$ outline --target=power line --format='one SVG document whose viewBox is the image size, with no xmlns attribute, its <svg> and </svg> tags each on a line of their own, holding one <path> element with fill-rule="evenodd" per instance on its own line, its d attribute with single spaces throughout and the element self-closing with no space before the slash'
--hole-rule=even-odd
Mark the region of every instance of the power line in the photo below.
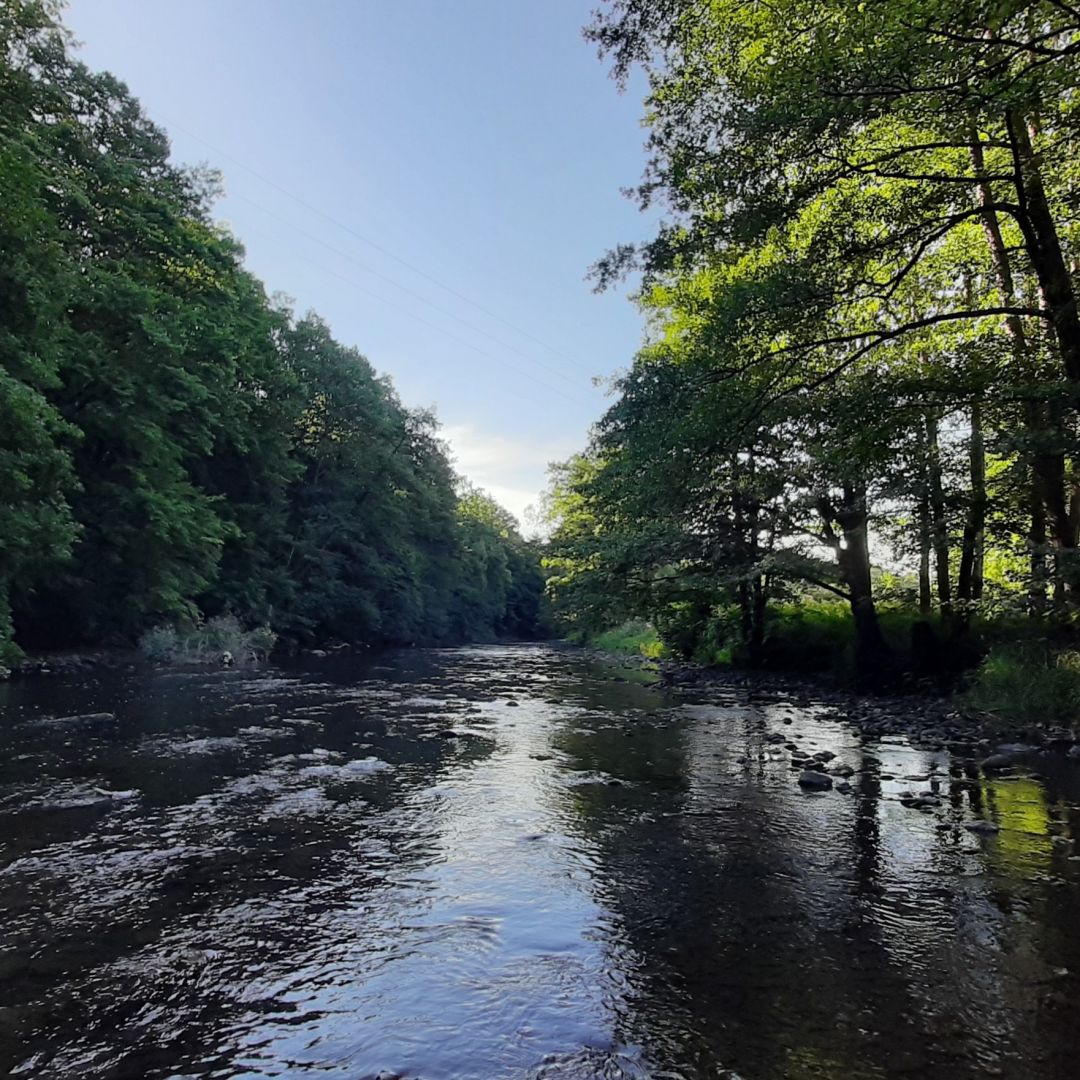
<svg viewBox="0 0 1080 1080">
<path fill-rule="evenodd" d="M 443 315 L 456 321 L 476 333 L 482 335 L 501 347 L 557 376 L 575 387 L 580 388 L 580 382 L 567 375 L 561 370 L 538 360 L 480 327 L 437 304 L 385 274 L 369 266 L 291 221 L 242 194 L 232 196 L 238 198 L 318 244 L 366 272 L 384 281 Z"/>
<path fill-rule="evenodd" d="M 507 363 L 504 357 L 498 357 L 493 354 L 479 348 L 473 344 L 447 331 L 443 328 L 391 301 L 367 288 L 336 272 L 325 267 L 301 254 L 299 257 L 322 272 L 334 277 L 353 288 L 368 295 L 382 304 L 390 307 L 402 313 L 406 318 L 423 324 L 434 330 L 442 336 L 454 341 L 466 348 L 497 363 Z M 573 403 L 577 400 L 560 389 L 540 380 L 530 373 L 515 365 L 509 365 L 515 368 L 520 374 L 553 393 L 557 394 L 566 400 Z M 52 169 L 56 167 L 56 162 L 45 158 L 32 147 L 27 147 L 28 151 L 35 159 L 39 164 L 48 169 Z M 245 201 L 249 202 L 254 206 L 264 211 L 274 218 L 278 216 L 271 211 L 267 210 L 245 197 Z M 324 242 L 315 237 L 311 236 L 302 229 L 296 227 L 298 231 L 319 243 Z M 411 291 L 402 286 L 398 287 L 411 294 Z M 337 251 L 332 246 L 324 244 L 333 251 Z M 373 271 L 369 271 L 381 277 L 385 276 Z M 454 318 L 458 318 L 450 313 L 444 312 Z M 392 284 L 396 284 L 392 280 L 387 278 Z M 357 265 L 363 266 L 364 265 L 357 262 Z M 438 308 L 436 309 L 441 311 L 444 309 Z M 520 393 L 514 395 L 520 397 Z M 523 397 L 522 400 L 528 400 Z M 479 332 L 484 333 L 481 329 Z M 526 355 L 526 359 L 530 359 Z"/>
<path fill-rule="evenodd" d="M 497 363 L 508 363 L 505 359 L 479 348 L 466 340 L 448 332 L 443 328 L 393 302 L 352 280 L 300 253 L 298 257 L 318 270 L 371 297 L 381 304 L 388 306 L 404 315 L 407 319 L 427 326 L 443 336 Z M 573 403 L 577 400 L 559 388 L 544 382 L 519 366 L 511 365 L 523 376 L 552 393 L 556 394 Z"/>
<path fill-rule="evenodd" d="M 560 350 L 494 312 L 395 253 L 287 189 L 183 126 L 170 121 L 170 127 L 201 143 L 214 153 L 226 159 L 249 173 L 264 183 L 330 223 L 371 247 L 458 299 L 531 341 L 574 365 L 580 365 Z"/>
</svg>

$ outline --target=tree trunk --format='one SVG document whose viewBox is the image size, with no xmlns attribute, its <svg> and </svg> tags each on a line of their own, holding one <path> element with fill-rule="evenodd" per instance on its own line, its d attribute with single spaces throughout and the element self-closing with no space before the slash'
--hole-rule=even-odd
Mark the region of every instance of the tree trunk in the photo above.
<svg viewBox="0 0 1080 1080">
<path fill-rule="evenodd" d="M 1055 465 L 1050 462 L 1050 456 L 1038 447 L 1043 431 L 1042 409 L 1038 400 L 1031 400 L 1026 404 L 1025 415 L 1029 444 L 1025 462 L 1030 520 L 1028 543 L 1031 565 L 1029 588 L 1029 612 L 1037 618 L 1045 612 L 1047 580 L 1046 540 L 1047 530 L 1044 472 L 1063 470 L 1063 463 Z M 984 209 L 982 219 L 987 242 L 1002 298 L 1008 304 L 1016 301 L 1016 291 L 1008 254 L 1001 231 L 990 183 L 986 178 L 984 157 L 977 131 L 972 131 L 971 156 L 977 181 L 976 200 Z M 1030 351 L 1023 321 L 1016 314 L 1005 317 L 1006 328 L 1011 341 L 1014 361 L 1019 373 L 1030 367 Z M 1017 194 L 1023 207 L 1026 202 L 1024 177 L 1019 165 L 1020 148 L 1013 139 L 1013 153 Z M 1029 250 L 1036 239 L 1029 228 L 1023 232 Z M 1010 123 L 1010 136 L 1014 126 Z M 1044 280 L 1040 277 L 1040 289 Z"/>
<path fill-rule="evenodd" d="M 925 417 L 926 433 L 928 488 L 931 525 L 931 540 L 934 556 L 934 565 L 938 598 L 943 621 L 949 623 L 952 611 L 952 602 L 949 560 L 949 547 L 938 433 L 938 417 L 929 411 Z"/>
<path fill-rule="evenodd" d="M 890 651 L 881 632 L 873 596 L 869 550 L 867 498 L 865 489 L 846 485 L 843 490 L 843 503 L 833 508 L 826 500 L 821 503 L 826 532 L 837 556 L 838 565 L 847 588 L 856 632 L 856 661 L 861 676 L 879 675 L 889 659 Z M 837 537 L 832 527 L 834 520 L 840 528 L 841 536 Z"/>
<path fill-rule="evenodd" d="M 746 580 L 740 580 L 736 589 L 740 620 L 740 637 L 743 645 L 750 653 L 750 645 L 753 635 L 753 615 L 750 585 Z"/>
<path fill-rule="evenodd" d="M 970 424 L 969 457 L 970 489 L 968 511 L 963 533 L 961 557 L 957 585 L 957 597 L 965 606 L 965 619 L 969 612 L 969 604 L 981 598 L 983 581 L 982 565 L 984 532 L 987 500 L 986 493 L 985 449 L 982 425 L 982 401 L 978 397 L 971 404 Z"/>
<path fill-rule="evenodd" d="M 768 591 L 768 583 L 762 575 L 758 574 L 753 579 L 751 586 L 751 620 L 750 637 L 748 643 L 748 653 L 751 664 L 756 667 L 760 665 L 763 657 L 765 625 Z"/>
<path fill-rule="evenodd" d="M 932 592 L 930 570 L 930 554 L 931 550 L 930 533 L 930 516 L 928 496 L 924 486 L 919 500 L 918 513 L 919 547 L 920 551 L 919 574 L 919 613 L 925 618 L 930 614 L 932 607 Z"/>
<path fill-rule="evenodd" d="M 1066 375 L 1071 382 L 1080 382 L 1080 312 L 1057 228 L 1042 181 L 1040 159 L 1033 146 L 1030 132 L 1024 117 L 1012 110 L 1005 117 L 1014 166 L 1014 183 L 1021 212 L 1016 218 L 1025 241 L 1025 249 L 1038 282 Z"/>
<path fill-rule="evenodd" d="M 1045 505 L 1037 456 L 1029 452 L 1025 455 L 1030 521 L 1028 544 L 1030 560 L 1029 611 L 1035 618 L 1044 615 L 1046 607 L 1048 577 L 1046 548 L 1047 532 Z M 1036 437 L 1042 426 L 1040 402 L 1032 400 L 1026 403 L 1025 416 L 1029 439 Z"/>
</svg>

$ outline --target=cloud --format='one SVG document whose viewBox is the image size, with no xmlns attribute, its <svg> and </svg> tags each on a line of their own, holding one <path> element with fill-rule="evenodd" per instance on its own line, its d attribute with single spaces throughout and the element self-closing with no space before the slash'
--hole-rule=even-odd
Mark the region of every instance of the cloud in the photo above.
<svg viewBox="0 0 1080 1080">
<path fill-rule="evenodd" d="M 485 489 L 523 524 L 525 508 L 536 504 L 547 483 L 547 468 L 551 462 L 565 459 L 579 447 L 566 440 L 527 440 L 481 431 L 468 424 L 450 424 L 442 429 L 441 435 L 450 445 L 456 470 L 475 484 Z"/>
</svg>

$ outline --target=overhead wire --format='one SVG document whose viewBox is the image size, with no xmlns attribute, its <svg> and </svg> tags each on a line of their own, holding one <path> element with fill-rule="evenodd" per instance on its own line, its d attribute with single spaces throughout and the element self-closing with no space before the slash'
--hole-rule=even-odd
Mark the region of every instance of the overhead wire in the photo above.
<svg viewBox="0 0 1080 1080">
<path fill-rule="evenodd" d="M 268 216 L 290 228 L 367 273 L 384 281 L 443 315 L 454 320 L 470 330 L 487 338 L 504 349 L 557 376 L 573 386 L 580 388 L 581 382 L 572 378 L 559 369 L 540 361 L 480 327 L 425 297 L 380 271 L 371 267 L 293 222 L 271 210 L 245 195 L 237 193 L 231 196 L 252 206 Z"/>
<path fill-rule="evenodd" d="M 301 253 L 297 253 L 298 257 L 321 272 L 337 279 L 352 288 L 399 312 L 411 321 L 420 323 L 434 330 L 441 335 L 486 358 L 500 364 L 508 363 L 505 358 L 486 351 L 409 310 L 351 279 Z M 540 380 L 531 373 L 517 365 L 510 365 L 521 375 L 552 393 L 556 394 L 568 401 L 573 402 L 577 400 L 560 388 Z"/>
<path fill-rule="evenodd" d="M 230 154 L 217 147 L 201 136 L 173 121 L 168 121 L 169 128 L 181 132 L 200 143 L 215 154 L 229 161 L 296 203 L 438 287 L 463 302 L 536 344 L 576 366 L 581 366 L 561 350 L 495 312 L 392 251 L 384 245 L 363 234 Z"/>
</svg>

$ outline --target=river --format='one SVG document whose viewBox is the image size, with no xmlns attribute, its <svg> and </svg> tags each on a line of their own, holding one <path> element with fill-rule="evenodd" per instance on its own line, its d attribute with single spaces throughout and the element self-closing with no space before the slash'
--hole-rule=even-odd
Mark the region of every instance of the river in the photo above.
<svg viewBox="0 0 1080 1080">
<path fill-rule="evenodd" d="M 512 645 L 324 658 L 258 672 L 114 672 L 47 676 L 0 687 L 0 1074 L 44 1080 L 317 1077 L 321 1080 L 576 1078 L 799 1080 L 903 1077 L 1075 1078 L 1080 995 L 1080 767 L 1059 755 L 1034 756 L 993 777 L 894 735 L 868 742 L 825 705 L 742 689 L 665 689 L 648 673 L 557 646 Z M 851 793 L 802 791 L 784 743 L 854 769 Z M 933 811 L 901 805 L 901 794 L 927 789 L 942 797 Z M 980 835 L 964 826 L 992 820 L 1001 831 Z"/>
</svg>

